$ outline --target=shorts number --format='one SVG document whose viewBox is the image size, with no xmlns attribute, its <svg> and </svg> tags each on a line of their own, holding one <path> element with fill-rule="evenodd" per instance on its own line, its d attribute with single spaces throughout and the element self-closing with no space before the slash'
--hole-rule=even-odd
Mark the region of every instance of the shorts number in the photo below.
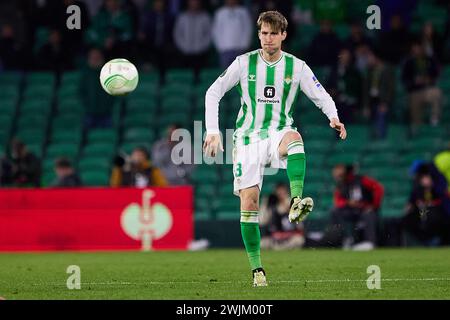
<svg viewBox="0 0 450 320">
<path fill-rule="evenodd" d="M 235 175 L 235 177 L 238 177 L 242 176 L 242 165 L 240 162 L 236 164 Z"/>
</svg>

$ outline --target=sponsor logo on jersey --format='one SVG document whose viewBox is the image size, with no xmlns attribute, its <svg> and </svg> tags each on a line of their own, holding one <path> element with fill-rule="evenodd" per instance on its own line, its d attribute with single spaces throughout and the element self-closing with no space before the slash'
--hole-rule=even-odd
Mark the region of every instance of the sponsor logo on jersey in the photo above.
<svg viewBox="0 0 450 320">
<path fill-rule="evenodd" d="M 314 82 L 316 87 L 319 88 L 321 85 L 315 76 L 312 77 L 312 78 Z"/>
<path fill-rule="evenodd" d="M 264 87 L 264 96 L 267 98 L 273 98 L 275 95 L 275 87 L 273 86 L 268 86 Z"/>
</svg>

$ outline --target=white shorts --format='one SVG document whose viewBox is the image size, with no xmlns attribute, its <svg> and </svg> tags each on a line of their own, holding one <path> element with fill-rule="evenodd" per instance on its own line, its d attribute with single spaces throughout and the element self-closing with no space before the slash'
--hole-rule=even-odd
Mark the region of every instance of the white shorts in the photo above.
<svg viewBox="0 0 450 320">
<path fill-rule="evenodd" d="M 234 186 L 234 194 L 239 196 L 239 190 L 258 185 L 260 191 L 262 186 L 265 167 L 268 167 L 276 169 L 286 169 L 287 165 L 287 156 L 281 158 L 279 155 L 278 148 L 285 134 L 290 131 L 297 132 L 295 129 L 287 128 L 280 131 L 269 131 L 269 137 L 260 141 L 246 145 L 235 145 L 233 151 L 233 164 Z"/>
</svg>

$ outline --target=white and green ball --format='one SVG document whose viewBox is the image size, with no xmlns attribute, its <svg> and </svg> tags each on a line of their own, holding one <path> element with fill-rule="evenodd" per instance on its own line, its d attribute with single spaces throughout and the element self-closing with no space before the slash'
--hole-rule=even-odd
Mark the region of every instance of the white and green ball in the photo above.
<svg viewBox="0 0 450 320">
<path fill-rule="evenodd" d="M 100 81 L 103 88 L 107 93 L 114 96 L 118 96 L 127 94 L 135 90 L 137 86 L 139 79 L 138 72 L 136 68 L 131 62 L 126 59 L 121 58 L 119 59 L 114 59 L 107 62 L 102 68 L 100 74 Z"/>
</svg>

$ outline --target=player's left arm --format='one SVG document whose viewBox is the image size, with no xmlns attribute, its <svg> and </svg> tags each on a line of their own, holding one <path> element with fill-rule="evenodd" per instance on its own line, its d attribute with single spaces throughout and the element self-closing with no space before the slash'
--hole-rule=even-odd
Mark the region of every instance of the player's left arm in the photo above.
<svg viewBox="0 0 450 320">
<path fill-rule="evenodd" d="M 303 67 L 300 73 L 300 88 L 306 95 L 328 118 L 330 122 L 330 127 L 338 131 L 341 139 L 345 139 L 347 135 L 346 130 L 344 124 L 340 122 L 336 106 L 333 100 L 323 86 L 319 82 L 310 68 L 306 63 L 303 63 Z"/>
</svg>

